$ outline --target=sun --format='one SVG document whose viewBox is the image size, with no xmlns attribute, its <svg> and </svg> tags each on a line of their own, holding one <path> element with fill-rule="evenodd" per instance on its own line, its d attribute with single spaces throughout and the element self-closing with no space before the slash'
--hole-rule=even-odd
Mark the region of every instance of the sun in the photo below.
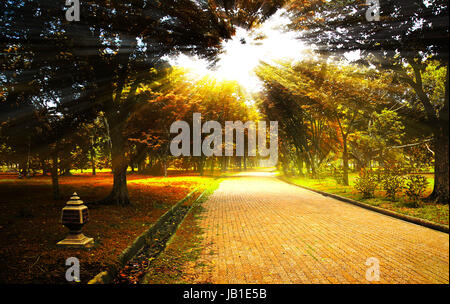
<svg viewBox="0 0 450 304">
<path fill-rule="evenodd" d="M 193 74 L 199 77 L 209 76 L 221 80 L 235 80 L 250 93 L 254 93 L 260 91 L 263 86 L 253 71 L 262 62 L 270 63 L 276 60 L 285 59 L 300 60 L 309 54 L 310 48 L 298 38 L 298 33 L 290 32 L 285 30 L 286 26 L 289 22 L 289 19 L 283 15 L 284 11 L 280 10 L 257 28 L 249 31 L 242 28 L 236 28 L 236 34 L 222 45 L 224 52 L 219 55 L 217 65 L 213 68 L 209 70 L 207 61 L 194 56 L 189 56 L 182 54 L 175 57 L 168 58 L 171 65 L 179 66 L 188 70 Z"/>
</svg>

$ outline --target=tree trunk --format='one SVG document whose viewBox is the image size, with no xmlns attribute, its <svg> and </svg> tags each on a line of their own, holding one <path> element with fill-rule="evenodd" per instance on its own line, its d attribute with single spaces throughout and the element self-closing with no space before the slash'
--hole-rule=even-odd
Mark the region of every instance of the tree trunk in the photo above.
<svg viewBox="0 0 450 304">
<path fill-rule="evenodd" d="M 141 174 L 143 170 L 144 166 L 143 167 L 144 162 L 145 161 L 141 160 L 139 161 L 138 161 L 137 165 L 138 173 L 139 173 Z"/>
<path fill-rule="evenodd" d="M 213 155 L 211 158 L 211 163 L 210 167 L 211 175 L 215 174 L 214 173 L 215 159 L 215 158 Z"/>
<path fill-rule="evenodd" d="M 167 177 L 167 158 L 164 158 L 163 165 L 163 171 L 164 177 Z"/>
<path fill-rule="evenodd" d="M 91 152 L 90 150 L 91 156 L 91 161 L 92 171 L 92 175 L 96 175 L 96 169 L 95 152 L 94 147 L 93 138 L 91 138 Z"/>
<path fill-rule="evenodd" d="M 303 166 L 304 164 L 303 159 L 301 153 L 297 151 L 297 167 L 299 176 L 302 177 L 304 176 L 303 170 Z"/>
<path fill-rule="evenodd" d="M 42 175 L 44 176 L 48 176 L 47 175 L 49 172 L 46 162 L 44 161 L 45 162 L 41 162 L 42 171 Z"/>
<path fill-rule="evenodd" d="M 221 172 L 224 172 L 225 170 L 225 158 L 223 155 L 220 159 L 221 165 Z"/>
<path fill-rule="evenodd" d="M 59 182 L 58 177 L 58 156 L 56 144 L 54 150 L 52 154 L 52 165 L 51 174 L 52 182 L 53 198 L 56 200 L 60 198 Z"/>
<path fill-rule="evenodd" d="M 28 173 L 27 164 L 27 163 L 26 159 L 21 157 L 20 161 L 19 162 L 19 172 L 21 176 L 22 177 L 26 177 Z"/>
<path fill-rule="evenodd" d="M 424 89 L 424 85 L 422 79 L 422 71 L 420 68 L 419 64 L 415 63 L 414 58 L 407 58 L 416 75 L 414 80 L 407 76 L 404 78 L 409 85 L 414 89 L 424 108 L 425 112 L 433 130 L 435 150 L 435 169 L 434 188 L 432 194 L 426 199 L 430 201 L 446 203 L 448 204 L 449 200 L 449 152 L 448 148 L 449 134 L 449 64 L 447 60 L 446 64 L 447 68 L 445 86 L 444 105 L 439 111 L 439 115 L 436 115 L 436 107 L 433 105 Z"/>
<path fill-rule="evenodd" d="M 317 174 L 314 160 L 315 159 L 311 159 L 311 175 L 313 179 L 316 179 L 317 178 Z"/>
<path fill-rule="evenodd" d="M 343 181 L 344 185 L 348 186 L 349 185 L 348 172 L 349 167 L 348 160 L 348 151 L 347 142 L 347 138 L 345 135 L 343 138 Z"/>
<path fill-rule="evenodd" d="M 317 174 L 316 167 L 316 163 L 314 157 L 314 155 L 309 152 L 308 151 L 309 167 L 311 171 L 311 177 L 312 179 L 316 179 L 318 177 Z M 308 170 L 309 172 L 309 169 Z"/>
<path fill-rule="evenodd" d="M 104 201 L 111 203 L 109 204 L 114 204 L 123 206 L 128 205 L 130 204 L 127 186 L 126 173 L 126 167 L 124 168 L 116 168 L 114 172 L 114 182 L 112 191 L 108 198 Z"/>
<path fill-rule="evenodd" d="M 128 165 L 126 160 L 125 153 L 125 141 L 120 131 L 122 129 L 120 128 L 111 135 L 111 146 L 112 168 L 114 177 L 113 188 L 109 196 L 101 203 L 110 204 L 114 204 L 122 206 L 125 206 L 130 204 L 129 196 L 127 186 L 127 177 L 126 173 Z"/>
<path fill-rule="evenodd" d="M 305 163 L 306 167 L 306 176 L 309 177 L 310 171 L 310 166 L 311 168 L 309 158 L 308 156 L 306 159 L 306 165 Z"/>
<path fill-rule="evenodd" d="M 285 176 L 289 176 L 288 165 L 287 167 L 286 162 L 283 162 L 282 167 L 283 173 Z"/>
<path fill-rule="evenodd" d="M 439 115 L 437 127 L 434 133 L 435 141 L 435 169 L 434 188 L 432 193 L 428 199 L 437 202 L 449 204 L 449 69 L 450 67 L 447 61 L 446 81 L 445 88 L 444 105 L 439 112 Z"/>
<path fill-rule="evenodd" d="M 446 135 L 444 130 L 440 130 L 435 136 L 435 158 L 434 170 L 435 172 L 433 193 L 426 199 L 430 201 L 449 204 L 449 140 L 448 129 Z"/>
<path fill-rule="evenodd" d="M 202 156 L 199 161 L 199 172 L 200 176 L 203 176 L 204 174 L 204 169 L 205 161 L 203 156 Z"/>
</svg>

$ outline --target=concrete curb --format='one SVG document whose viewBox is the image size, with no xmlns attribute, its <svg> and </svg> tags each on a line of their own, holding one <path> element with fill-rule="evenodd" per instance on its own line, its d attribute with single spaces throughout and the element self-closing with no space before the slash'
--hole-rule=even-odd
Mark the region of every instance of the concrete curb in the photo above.
<svg viewBox="0 0 450 304">
<path fill-rule="evenodd" d="M 152 238 L 152 237 L 158 230 L 167 219 L 171 217 L 176 210 L 198 190 L 198 188 L 196 188 L 187 195 L 186 197 L 179 201 L 174 205 L 159 218 L 149 229 L 144 232 L 134 240 L 134 242 L 123 251 L 118 258 L 118 262 L 117 265 L 111 265 L 109 269 L 98 274 L 92 279 L 87 284 L 107 284 L 111 283 L 113 279 L 117 274 L 119 270 L 123 267 L 147 244 L 147 240 Z M 200 195 L 193 203 L 192 205 L 201 198 L 206 190 L 204 190 Z"/>
<path fill-rule="evenodd" d="M 318 190 L 313 189 L 305 186 L 299 185 L 287 180 L 282 177 L 277 178 L 287 183 L 307 190 L 312 191 L 325 196 L 334 198 L 338 200 L 358 206 L 366 209 L 399 219 L 422 226 L 449 234 L 449 226 L 432 222 L 427 220 L 414 217 L 398 213 L 397 212 L 381 208 L 367 204 L 334 194 L 329 193 Z"/>
<path fill-rule="evenodd" d="M 184 221 L 185 219 L 192 210 L 199 202 L 200 200 L 204 195 L 208 189 L 205 189 L 199 196 L 191 205 L 189 209 L 184 215 L 183 217 L 178 223 L 174 229 L 174 233 L 170 236 L 166 242 L 166 246 L 168 246 L 171 242 L 172 240 L 175 236 L 178 229 Z M 147 283 L 146 282 L 146 278 L 148 274 L 147 272 L 139 281 L 139 284 L 149 284 Z"/>
</svg>

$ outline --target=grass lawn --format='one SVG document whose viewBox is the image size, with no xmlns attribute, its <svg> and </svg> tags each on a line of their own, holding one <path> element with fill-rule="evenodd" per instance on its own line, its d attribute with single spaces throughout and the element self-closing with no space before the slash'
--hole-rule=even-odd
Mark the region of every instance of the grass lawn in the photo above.
<svg viewBox="0 0 450 304">
<path fill-rule="evenodd" d="M 397 194 L 397 201 L 391 201 L 384 196 L 384 191 L 379 190 L 375 191 L 375 197 L 370 199 L 363 199 L 361 194 L 356 191 L 353 186 L 355 180 L 358 175 L 355 173 L 349 175 L 349 186 L 345 186 L 337 184 L 333 177 L 329 177 L 318 179 L 313 179 L 294 177 L 282 177 L 294 183 L 314 189 L 346 197 L 372 205 L 382 208 L 391 210 L 400 213 L 424 219 L 438 223 L 449 225 L 449 205 L 444 204 L 426 203 L 421 203 L 420 207 L 415 208 L 410 201 L 409 202 L 402 192 Z M 432 191 L 433 187 L 433 174 L 424 174 L 427 178 L 429 182 L 428 188 L 424 195 L 424 197 L 428 196 Z"/>
<path fill-rule="evenodd" d="M 165 178 L 133 174 L 128 176 L 128 187 L 132 205 L 127 207 L 111 206 L 90 206 L 90 221 L 83 229 L 84 234 L 95 239 L 95 245 L 91 250 L 79 249 L 60 249 L 55 244 L 66 236 L 68 230 L 59 223 L 62 209 L 72 193 L 76 191 L 84 202 L 95 201 L 105 197 L 111 189 L 113 178 L 110 173 L 101 173 L 95 176 L 83 174 L 60 178 L 60 184 L 62 199 L 55 201 L 52 197 L 51 178 L 42 176 L 19 180 L 15 174 L 0 174 L 0 238 L 1 242 L 0 255 L 0 283 L 65 283 L 65 260 L 70 257 L 76 257 L 80 260 L 81 272 L 81 282 L 85 283 L 109 265 L 116 262 L 117 257 L 138 236 L 152 225 L 163 213 L 197 187 L 201 190 L 209 186 L 214 178 L 183 174 Z M 192 199 L 196 198 L 199 192 Z"/>
</svg>

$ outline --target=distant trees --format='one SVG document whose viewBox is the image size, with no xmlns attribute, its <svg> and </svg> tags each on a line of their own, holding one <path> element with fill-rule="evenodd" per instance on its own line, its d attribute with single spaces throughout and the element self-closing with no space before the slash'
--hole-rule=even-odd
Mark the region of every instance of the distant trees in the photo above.
<svg viewBox="0 0 450 304">
<path fill-rule="evenodd" d="M 379 164 L 384 165 L 389 162 L 400 163 L 404 162 L 401 158 L 403 157 L 402 150 L 392 148 L 397 146 L 401 146 L 404 141 L 405 132 L 404 131 L 405 128 L 398 113 L 394 111 L 386 109 L 382 109 L 380 113 L 374 112 L 371 117 L 367 120 L 367 127 L 356 131 L 354 138 L 350 143 L 352 152 L 351 154 L 357 163 L 359 168 L 370 166 L 371 161 L 376 160 Z"/>
<path fill-rule="evenodd" d="M 312 175 L 316 176 L 317 167 L 333 152 L 337 152 L 336 145 L 341 146 L 341 154 L 344 184 L 348 186 L 349 155 L 349 143 L 363 120 L 370 116 L 375 109 L 375 103 L 384 101 L 390 93 L 384 79 L 379 77 L 375 72 L 356 67 L 347 67 L 318 61 L 306 62 L 294 64 L 289 62 L 279 63 L 276 67 L 264 64 L 259 68 L 257 74 L 264 82 L 266 91 L 262 98 L 266 106 L 267 112 L 275 110 L 282 114 L 282 129 L 296 149 L 304 158 L 312 171 Z"/>
<path fill-rule="evenodd" d="M 144 100 L 130 118 L 127 124 L 126 131 L 129 141 L 137 145 L 137 149 L 141 155 L 148 155 L 159 162 L 158 164 L 165 176 L 171 159 L 169 147 L 172 139 L 176 134 L 170 134 L 170 127 L 173 122 L 180 120 L 188 122 L 192 126 L 193 113 L 201 113 L 203 122 L 209 120 L 214 120 L 224 125 L 226 121 L 243 121 L 250 120 L 256 117 L 256 107 L 245 104 L 250 100 L 237 83 L 229 81 L 218 81 L 207 77 L 196 81 L 188 78 L 181 69 L 172 68 L 164 78 L 159 80 L 157 86 L 149 85 L 142 88 L 138 96 Z M 207 160 L 205 156 L 191 158 L 200 173 L 203 174 L 205 166 Z M 214 170 L 214 155 L 209 158 L 210 166 Z"/>
</svg>

